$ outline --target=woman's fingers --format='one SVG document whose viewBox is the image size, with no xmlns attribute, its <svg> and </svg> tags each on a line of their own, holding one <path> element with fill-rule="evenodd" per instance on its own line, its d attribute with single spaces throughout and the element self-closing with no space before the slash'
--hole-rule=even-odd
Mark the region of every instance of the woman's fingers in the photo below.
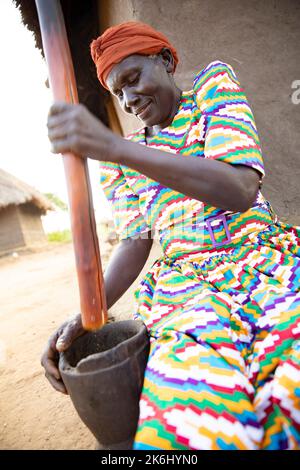
<svg viewBox="0 0 300 470">
<path fill-rule="evenodd" d="M 48 115 L 49 117 L 51 116 L 60 115 L 69 111 L 75 107 L 77 105 L 57 101 L 51 105 Z"/>
<path fill-rule="evenodd" d="M 77 337 L 85 333 L 85 331 L 82 326 L 81 315 L 78 314 L 65 323 L 52 334 L 42 355 L 41 360 L 41 364 L 44 368 L 46 377 L 55 390 L 65 394 L 68 393 L 64 384 L 63 383 L 58 366 L 59 358 L 59 352 L 65 351 Z"/>
<path fill-rule="evenodd" d="M 84 111 L 82 105 L 72 105 L 58 102 L 53 104 L 50 109 L 47 122 L 48 130 L 48 136 L 51 143 L 51 151 L 54 153 L 58 153 L 73 152 L 77 154 L 80 153 L 80 145 L 82 142 L 82 133 L 83 127 L 80 123 Z"/>
<path fill-rule="evenodd" d="M 68 141 L 64 140 L 58 140 L 51 143 L 51 147 L 50 151 L 55 154 L 61 154 L 65 153 L 72 152 L 72 150 L 68 144 Z"/>
<path fill-rule="evenodd" d="M 66 123 L 57 126 L 52 128 L 48 128 L 48 136 L 51 142 L 57 140 L 61 140 L 66 137 L 67 137 L 70 131 L 69 127 L 71 127 Z"/>
<path fill-rule="evenodd" d="M 43 364 L 42 364 L 45 369 L 47 374 L 53 376 L 56 380 L 60 380 L 61 378 L 57 363 L 58 363 L 58 356 L 57 359 L 55 361 L 51 359 L 49 357 L 45 359 Z"/>
<path fill-rule="evenodd" d="M 47 119 L 47 125 L 49 130 L 58 126 L 61 126 L 71 121 L 76 121 L 80 122 L 82 112 L 83 112 L 81 105 L 73 105 L 61 106 L 59 109 L 55 108 L 53 113 L 53 106 L 50 109 Z"/>
<path fill-rule="evenodd" d="M 64 351 L 70 347 L 70 346 L 76 338 L 86 333 L 82 326 L 81 317 L 76 317 L 75 319 L 70 322 L 59 337 L 56 343 L 56 350 L 60 352 Z"/>
<path fill-rule="evenodd" d="M 58 368 L 59 354 L 56 349 L 55 344 L 55 337 L 52 337 L 49 342 L 43 355 L 41 360 L 41 364 L 45 370 L 45 375 L 48 380 L 54 389 L 62 393 L 67 394 L 66 388 L 62 381 L 60 373 Z"/>
<path fill-rule="evenodd" d="M 67 124 L 70 118 L 69 115 L 69 113 L 63 113 L 63 114 L 52 116 L 48 116 L 47 123 L 48 131 L 64 125 Z"/>
<path fill-rule="evenodd" d="M 67 105 L 64 103 L 60 104 L 54 104 L 50 109 L 47 120 L 48 135 L 51 140 L 51 136 L 55 137 L 55 132 L 60 134 L 64 131 L 68 130 L 68 133 L 80 131 L 81 128 L 80 123 L 80 116 L 81 112 L 78 108 L 82 107 L 79 105 Z"/>
<path fill-rule="evenodd" d="M 102 159 L 104 155 L 109 159 L 109 152 L 112 147 L 112 139 L 115 138 L 112 132 L 106 127 L 94 116 L 90 113 L 86 107 L 80 104 L 71 104 L 56 102 L 51 106 L 47 122 L 49 139 L 52 145 L 51 151 L 56 154 L 66 153 L 70 152 L 76 155 L 84 158 L 88 155 L 89 157 L 97 160 Z"/>
<path fill-rule="evenodd" d="M 70 104 L 66 103 L 56 102 L 50 108 L 48 115 L 48 126 L 54 126 L 65 121 L 69 119 L 77 119 L 79 122 L 83 115 L 86 115 L 86 109 L 83 105 L 79 104 Z"/>
<path fill-rule="evenodd" d="M 71 152 L 77 155 L 84 157 L 82 145 L 84 141 L 78 134 L 74 133 L 70 133 L 66 130 L 57 131 L 57 138 L 50 138 L 51 144 L 51 152 L 56 154 L 60 154 L 64 153 Z"/>
<path fill-rule="evenodd" d="M 48 343 L 44 352 L 41 359 L 41 364 L 49 374 L 53 375 L 58 381 L 61 377 L 58 369 L 58 363 L 59 355 L 57 349 L 56 351 L 55 343 L 55 339 L 53 342 L 52 338 Z"/>
<path fill-rule="evenodd" d="M 57 380 L 51 375 L 46 372 L 45 375 L 48 380 L 55 390 L 60 392 L 64 394 L 68 394 L 67 390 L 62 380 Z"/>
</svg>

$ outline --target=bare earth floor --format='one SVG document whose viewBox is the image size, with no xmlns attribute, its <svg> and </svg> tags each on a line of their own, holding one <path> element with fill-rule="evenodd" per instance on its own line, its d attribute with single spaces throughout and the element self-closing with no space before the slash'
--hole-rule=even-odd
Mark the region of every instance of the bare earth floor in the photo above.
<svg viewBox="0 0 300 470">
<path fill-rule="evenodd" d="M 45 378 L 40 362 L 41 353 L 50 334 L 69 316 L 79 311 L 79 302 L 72 244 L 57 245 L 35 253 L 21 255 L 17 258 L 0 258 L 0 413 L 1 417 L 0 436 L 0 449 L 95 449 L 95 439 L 81 421 L 75 411 L 69 398 L 54 391 Z M 133 291 L 137 285 L 139 278 L 111 310 L 117 320 L 130 318 L 133 306 Z M 102 248 L 102 261 L 105 267 L 111 250 L 109 244 L 103 243 Z M 156 245 L 144 270 L 160 255 L 159 249 Z"/>
</svg>

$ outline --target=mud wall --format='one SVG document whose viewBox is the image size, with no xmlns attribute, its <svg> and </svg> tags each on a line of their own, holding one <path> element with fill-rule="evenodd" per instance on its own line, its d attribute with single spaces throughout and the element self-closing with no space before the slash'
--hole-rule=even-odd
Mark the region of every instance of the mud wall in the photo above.
<svg viewBox="0 0 300 470">
<path fill-rule="evenodd" d="M 267 174 L 264 185 L 264 192 L 281 218 L 295 224 L 300 224 L 300 193 L 299 189 L 300 171 L 299 159 L 300 147 L 300 104 L 293 103 L 292 95 L 295 91 L 292 87 L 293 82 L 300 79 L 300 0 L 131 0 L 99 0 L 100 14 L 100 26 L 102 30 L 111 25 L 130 20 L 138 20 L 146 22 L 165 33 L 179 50 L 180 62 L 176 75 L 176 82 L 184 89 L 190 89 L 195 73 L 214 60 L 219 59 L 232 65 L 245 90 L 253 110 L 261 141 Z M 140 127 L 139 123 L 118 111 L 124 132 Z M 300 102 L 300 92 L 297 98 Z"/>
</svg>

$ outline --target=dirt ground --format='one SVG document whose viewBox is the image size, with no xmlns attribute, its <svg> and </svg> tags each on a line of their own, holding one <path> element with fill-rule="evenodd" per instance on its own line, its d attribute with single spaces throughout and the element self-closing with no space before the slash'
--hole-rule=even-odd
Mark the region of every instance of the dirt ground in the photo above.
<svg viewBox="0 0 300 470">
<path fill-rule="evenodd" d="M 0 259 L 0 302 L 2 307 L 0 313 L 0 414 L 1 418 L 0 435 L 0 449 L 94 449 L 95 439 L 79 418 L 68 396 L 55 392 L 45 378 L 40 362 L 41 353 L 50 334 L 69 316 L 79 311 L 79 304 L 72 243 L 44 248 L 36 253 L 22 254 L 18 258 L 8 257 Z M 110 311 L 118 320 L 130 318 L 133 302 L 133 291 L 139 280 L 139 278 Z M 102 261 L 105 266 L 112 248 L 108 243 L 102 244 Z M 159 256 L 159 249 L 156 245 L 150 256 L 144 271 L 155 258 Z"/>
</svg>

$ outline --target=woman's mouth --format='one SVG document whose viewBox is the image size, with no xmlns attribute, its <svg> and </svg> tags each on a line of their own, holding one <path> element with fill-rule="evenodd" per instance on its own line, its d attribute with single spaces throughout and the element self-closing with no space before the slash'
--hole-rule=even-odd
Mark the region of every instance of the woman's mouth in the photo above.
<svg viewBox="0 0 300 470">
<path fill-rule="evenodd" d="M 139 119 L 143 120 L 147 117 L 151 103 L 151 101 L 149 101 L 146 105 L 141 108 L 137 110 L 136 115 L 137 115 Z"/>
</svg>

